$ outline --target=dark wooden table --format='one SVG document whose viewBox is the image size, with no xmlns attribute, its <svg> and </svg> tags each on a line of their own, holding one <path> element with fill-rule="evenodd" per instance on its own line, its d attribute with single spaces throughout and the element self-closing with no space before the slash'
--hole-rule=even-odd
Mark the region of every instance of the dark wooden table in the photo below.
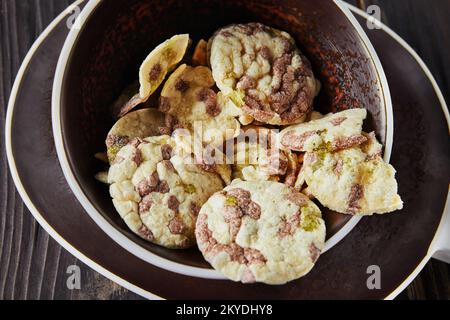
<svg viewBox="0 0 450 320">
<path fill-rule="evenodd" d="M 48 24 L 73 1 L 70 0 L 0 0 L 0 125 L 0 299 L 140 299 L 140 297 L 122 288 L 84 265 L 59 245 L 38 225 L 20 199 L 8 170 L 4 144 L 4 128 L 7 103 L 12 85 L 22 60 L 34 41 Z M 450 103 L 450 68 L 447 60 L 450 55 L 450 23 L 447 16 L 450 11 L 450 0 L 351 0 L 350 3 L 363 7 L 373 4 L 379 5 L 382 10 L 382 20 L 413 46 L 431 69 L 443 91 L 446 98 Z M 398 298 L 403 299 L 450 299 L 450 266 L 432 259 L 416 279 Z M 81 290 L 68 290 L 66 284 L 67 277 L 66 270 L 69 265 L 78 265 L 82 272 L 82 283 Z"/>
</svg>

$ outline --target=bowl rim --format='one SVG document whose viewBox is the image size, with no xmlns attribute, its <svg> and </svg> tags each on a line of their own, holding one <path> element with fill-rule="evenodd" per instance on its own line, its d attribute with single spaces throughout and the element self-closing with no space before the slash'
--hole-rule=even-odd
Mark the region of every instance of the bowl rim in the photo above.
<svg viewBox="0 0 450 320">
<path fill-rule="evenodd" d="M 66 39 L 58 61 L 53 85 L 52 100 L 52 125 L 57 155 L 64 175 L 72 192 L 90 217 L 111 239 L 135 256 L 157 267 L 183 275 L 201 278 L 221 280 L 226 278 L 215 270 L 187 265 L 164 258 L 150 251 L 126 236 L 109 222 L 95 207 L 87 197 L 72 170 L 65 147 L 61 118 L 61 93 L 69 61 L 76 42 L 85 23 L 103 0 L 90 0 L 77 17 L 76 22 L 77 27 L 71 29 Z M 357 32 L 365 48 L 375 67 L 380 84 L 382 103 L 385 110 L 384 114 L 386 127 L 385 140 L 385 151 L 384 158 L 388 163 L 391 156 L 393 141 L 393 112 L 391 96 L 386 76 L 380 60 L 372 44 L 364 31 L 343 1 L 339 0 L 332 0 L 344 14 Z M 358 223 L 363 217 L 352 217 L 341 229 L 326 242 L 323 254 L 330 249 L 344 238 Z"/>
</svg>

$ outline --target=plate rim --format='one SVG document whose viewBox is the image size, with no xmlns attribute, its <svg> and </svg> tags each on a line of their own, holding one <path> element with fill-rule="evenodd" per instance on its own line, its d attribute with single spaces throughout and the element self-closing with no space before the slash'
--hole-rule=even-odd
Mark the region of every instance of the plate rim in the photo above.
<svg viewBox="0 0 450 320">
<path fill-rule="evenodd" d="M 69 252 L 92 269 L 129 290 L 145 298 L 156 300 L 164 299 L 163 298 L 132 284 L 126 280 L 114 274 L 86 256 L 75 248 L 54 230 L 47 222 L 36 208 L 24 188 L 19 176 L 12 151 L 12 146 L 11 133 L 13 114 L 17 94 L 20 88 L 23 76 L 29 65 L 29 63 L 35 52 L 51 32 L 74 7 L 81 4 L 87 0 L 77 0 L 69 7 L 53 20 L 50 24 L 37 39 L 28 52 L 23 62 L 15 79 L 8 105 L 5 123 L 5 136 L 7 159 L 12 177 L 17 189 L 25 204 L 37 221 L 50 236 Z M 383 31 L 393 38 L 405 49 L 412 55 L 430 81 L 438 97 L 448 125 L 450 129 L 450 118 L 447 106 L 441 90 L 432 74 L 426 65 L 420 57 L 400 36 L 387 26 L 380 22 Z M 440 228 L 441 229 L 443 220 L 448 212 L 443 212 L 441 221 L 430 245 L 429 252 L 405 281 L 384 299 L 393 299 L 413 280 L 422 269 L 433 254 L 433 245 L 437 239 Z M 369 16 L 366 13 L 355 7 L 348 4 L 344 4 L 353 12 L 361 16 L 367 20 Z"/>
<path fill-rule="evenodd" d="M 10 172 L 17 190 L 27 208 L 42 228 L 60 245 L 71 254 L 95 271 L 123 287 L 141 296 L 150 300 L 163 300 L 163 298 L 139 287 L 118 276 L 83 254 L 68 242 L 48 223 L 35 206 L 25 189 L 20 178 L 16 165 L 12 149 L 12 142 L 11 135 L 12 123 L 17 94 L 20 88 L 24 74 L 27 69 L 32 58 L 37 50 L 44 41 L 55 28 L 63 19 L 73 12 L 75 8 L 87 0 L 77 0 L 57 16 L 44 30 L 35 41 L 27 53 L 21 65 L 14 81 L 7 107 L 7 111 L 5 121 L 5 142 L 7 159 Z"/>
<path fill-rule="evenodd" d="M 111 224 L 99 211 L 84 192 L 72 169 L 65 146 L 65 140 L 63 136 L 60 105 L 61 101 L 62 84 L 66 75 L 67 63 L 72 54 L 74 44 L 78 39 L 81 28 L 71 30 L 66 39 L 60 55 L 55 73 L 52 98 L 52 119 L 53 133 L 58 159 L 66 180 L 73 193 L 86 212 L 97 225 L 114 241 L 123 248 L 139 258 L 157 267 L 180 274 L 199 278 L 215 280 L 226 280 L 226 278 L 214 269 L 192 266 L 173 261 L 160 256 L 150 251 L 126 236 Z M 384 159 L 389 162 L 392 150 L 394 129 L 393 122 L 393 107 L 386 75 L 376 52 L 365 32 L 342 0 L 333 0 L 336 7 L 341 11 L 356 30 L 367 52 L 375 67 L 380 84 L 380 89 L 384 98 L 382 102 L 384 109 L 384 114 L 386 126 Z M 335 234 L 325 242 L 324 253 L 336 245 L 348 235 L 353 230 L 363 217 L 354 216 Z M 78 24 L 82 27 L 103 0 L 89 0 L 78 18 Z"/>
<path fill-rule="evenodd" d="M 391 37 L 403 47 L 414 59 L 419 65 L 429 80 L 436 94 L 438 99 L 450 132 L 450 115 L 446 101 L 440 88 L 434 76 L 424 61 L 418 54 L 401 36 L 388 26 L 382 22 L 372 17 L 362 10 L 348 3 L 344 4 L 355 14 L 357 14 L 366 20 L 373 19 L 375 23 L 377 23 L 386 34 Z M 433 256 L 436 252 L 438 248 L 434 247 L 441 237 L 443 231 L 443 227 L 447 219 L 450 219 L 450 190 L 449 190 L 443 212 L 442 213 L 440 222 L 433 238 L 429 246 L 428 252 L 422 260 L 410 274 L 407 278 L 403 280 L 401 284 L 388 295 L 385 299 L 388 300 L 392 300 L 398 295 L 415 279 L 426 264 Z"/>
</svg>

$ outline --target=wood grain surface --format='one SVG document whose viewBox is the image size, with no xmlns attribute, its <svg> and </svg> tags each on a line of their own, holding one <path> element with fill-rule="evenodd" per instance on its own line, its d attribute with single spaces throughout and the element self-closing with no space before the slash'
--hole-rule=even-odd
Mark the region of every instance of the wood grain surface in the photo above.
<svg viewBox="0 0 450 320">
<path fill-rule="evenodd" d="M 50 22 L 73 1 L 67 0 L 0 0 L 0 152 L 0 299 L 75 299 L 142 299 L 138 296 L 122 288 L 84 265 L 59 245 L 39 226 L 20 199 L 8 170 L 4 142 L 4 128 L 7 104 L 13 83 L 21 62 L 34 41 Z M 447 100 L 450 101 L 450 68 L 447 63 L 450 52 L 450 23 L 447 16 L 450 11 L 450 0 L 351 0 L 350 3 L 360 6 L 378 5 L 381 9 L 383 21 L 402 36 L 419 54 L 425 61 L 435 76 Z M 412 284 L 397 299 L 450 299 L 450 266 L 432 259 Z M 68 275 L 66 271 L 70 265 L 77 265 L 82 269 L 81 290 L 68 290 L 66 284 Z"/>
</svg>

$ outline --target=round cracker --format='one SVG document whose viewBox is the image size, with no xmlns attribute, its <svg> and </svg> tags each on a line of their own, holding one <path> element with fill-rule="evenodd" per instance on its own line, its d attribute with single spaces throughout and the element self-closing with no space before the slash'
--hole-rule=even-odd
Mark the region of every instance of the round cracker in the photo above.
<svg viewBox="0 0 450 320">
<path fill-rule="evenodd" d="M 247 116 L 243 118 L 246 124 L 250 123 L 249 116 L 263 123 L 278 125 L 287 125 L 303 122 L 312 109 L 313 101 L 318 92 L 317 83 L 314 77 L 309 61 L 300 53 L 292 37 L 286 33 L 266 26 L 259 23 L 248 23 L 228 26 L 218 31 L 211 40 L 209 45 L 210 61 L 214 78 L 218 87 L 225 95 L 230 96 L 237 105 L 241 107 Z"/>
<path fill-rule="evenodd" d="M 244 283 L 260 282 L 275 285 L 282 284 L 299 278 L 305 275 L 312 269 L 324 247 L 326 230 L 319 208 L 305 196 L 281 183 L 264 181 L 250 182 L 235 180 L 230 186 L 212 196 L 202 208 L 197 222 L 196 235 L 198 245 L 205 258 L 217 270 L 233 281 L 240 281 Z"/>
<path fill-rule="evenodd" d="M 195 243 L 195 237 L 194 232 L 197 216 L 201 207 L 211 195 L 223 188 L 223 182 L 217 174 L 204 171 L 179 151 L 174 139 L 168 136 L 160 136 L 143 139 L 136 139 L 128 144 L 119 151 L 109 170 L 108 181 L 111 185 L 110 192 L 114 206 L 129 228 L 141 238 L 167 248 L 180 249 L 192 247 Z"/>
<path fill-rule="evenodd" d="M 156 136 L 160 134 L 159 129 L 160 127 L 164 127 L 165 123 L 165 116 L 156 109 L 152 109 L 148 108 L 132 112 L 123 117 L 117 121 L 110 131 L 107 136 L 106 142 L 108 158 L 110 163 L 114 162 L 115 157 L 119 150 L 135 138 L 144 138 L 152 136 Z"/>
<path fill-rule="evenodd" d="M 220 145 L 227 140 L 233 138 L 239 134 L 240 125 L 236 118 L 241 114 L 241 110 L 235 106 L 232 102 L 220 93 L 216 93 L 213 89 L 215 83 L 209 68 L 204 66 L 192 67 L 185 65 L 181 65 L 169 78 L 165 84 L 161 94 L 160 105 L 160 110 L 170 116 L 174 127 L 188 129 L 192 135 L 196 134 L 202 134 L 201 139 L 204 143 L 216 146 Z"/>
</svg>

